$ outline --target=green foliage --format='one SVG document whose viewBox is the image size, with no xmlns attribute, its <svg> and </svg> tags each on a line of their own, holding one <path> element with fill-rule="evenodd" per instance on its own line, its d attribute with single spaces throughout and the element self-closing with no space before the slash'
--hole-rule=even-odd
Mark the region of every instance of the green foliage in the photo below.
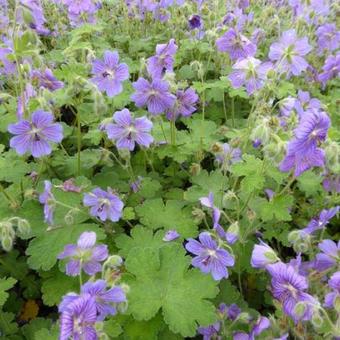
<svg viewBox="0 0 340 340">
<path fill-rule="evenodd" d="M 10 277 L 8 278 L 0 278 L 0 307 L 2 307 L 6 301 L 9 295 L 6 291 L 10 289 L 14 286 L 17 281 L 17 280 L 14 279 Z"/>
<path fill-rule="evenodd" d="M 273 220 L 284 221 L 290 221 L 292 218 L 290 213 L 290 209 L 293 203 L 294 197 L 287 195 L 275 195 L 272 199 L 268 201 L 263 201 L 260 207 L 260 216 L 263 221 L 269 221 Z"/>
<path fill-rule="evenodd" d="M 206 326 L 216 321 L 215 308 L 208 299 L 214 298 L 218 292 L 216 284 L 210 276 L 205 276 L 195 269 L 187 270 L 191 260 L 185 254 L 184 250 L 180 245 L 172 244 L 157 251 L 149 248 L 136 248 L 131 250 L 126 261 L 126 269 L 135 277 L 128 280 L 131 290 L 129 294 L 129 310 L 137 320 L 150 320 L 161 309 L 165 321 L 172 332 L 179 333 L 183 336 L 194 336 L 198 325 Z"/>
</svg>

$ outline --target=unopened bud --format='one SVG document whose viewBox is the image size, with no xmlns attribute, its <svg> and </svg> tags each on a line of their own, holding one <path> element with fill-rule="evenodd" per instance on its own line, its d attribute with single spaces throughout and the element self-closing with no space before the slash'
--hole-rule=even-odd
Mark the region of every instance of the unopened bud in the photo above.
<svg viewBox="0 0 340 340">
<path fill-rule="evenodd" d="M 120 267 L 123 263 L 123 259 L 118 255 L 112 255 L 105 261 L 104 266 L 107 266 L 111 268 L 116 268 Z"/>
<path fill-rule="evenodd" d="M 295 306 L 294 310 L 294 314 L 300 318 L 301 318 L 305 315 L 307 307 L 306 303 L 304 302 L 298 302 Z"/>
<path fill-rule="evenodd" d="M 127 161 L 131 160 L 130 159 L 130 152 L 129 150 L 124 148 L 125 149 L 118 149 L 119 156 L 123 159 Z"/>
<path fill-rule="evenodd" d="M 24 219 L 19 219 L 18 222 L 18 226 L 17 224 L 19 234 L 24 238 L 26 238 L 30 235 L 31 229 L 30 225 L 28 221 Z"/>
<path fill-rule="evenodd" d="M 195 163 L 191 164 L 189 171 L 192 176 L 196 176 L 199 175 L 200 171 L 201 171 L 201 167 L 199 163 Z"/>
<path fill-rule="evenodd" d="M 205 218 L 205 214 L 202 210 L 198 208 L 194 208 L 192 212 L 192 214 L 194 217 L 195 221 L 199 223 Z"/>
<path fill-rule="evenodd" d="M 13 244 L 13 238 L 8 237 L 10 236 L 6 236 L 2 238 L 1 239 L 1 245 L 4 250 L 8 252 L 12 250 Z"/>
<path fill-rule="evenodd" d="M 64 216 L 64 220 L 66 224 L 67 225 L 72 225 L 74 222 L 73 211 L 71 210 Z"/>
<path fill-rule="evenodd" d="M 312 323 L 315 328 L 319 328 L 323 326 L 324 321 L 320 313 L 318 312 L 320 311 L 314 311 L 313 315 L 312 316 L 311 321 Z"/>
<path fill-rule="evenodd" d="M 250 319 L 250 315 L 248 313 L 244 312 L 243 312 L 239 314 L 237 318 L 237 320 L 242 321 L 240 322 L 248 323 Z"/>
<path fill-rule="evenodd" d="M 262 144 L 264 145 L 268 143 L 269 142 L 271 130 L 269 124 L 269 119 L 266 117 L 262 117 L 262 119 L 258 119 L 256 122 L 256 126 L 252 131 L 250 137 L 251 140 L 261 140 Z"/>
</svg>

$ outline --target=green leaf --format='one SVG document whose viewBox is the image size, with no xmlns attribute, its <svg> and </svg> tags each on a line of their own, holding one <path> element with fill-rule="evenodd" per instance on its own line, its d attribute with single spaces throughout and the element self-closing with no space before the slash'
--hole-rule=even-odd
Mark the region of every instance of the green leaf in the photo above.
<svg viewBox="0 0 340 340">
<path fill-rule="evenodd" d="M 14 286 L 17 281 L 17 280 L 14 279 L 10 277 L 8 278 L 0 278 L 0 307 L 2 307 L 6 301 L 9 295 L 6 291 L 10 289 Z"/>
<path fill-rule="evenodd" d="M 53 306 L 59 304 L 63 296 L 69 292 L 74 292 L 78 291 L 79 287 L 79 282 L 78 278 L 70 277 L 59 271 L 59 270 L 56 266 L 54 269 L 46 273 L 42 272 L 43 281 L 41 289 L 42 294 L 42 298 L 45 305 L 49 306 Z"/>
<path fill-rule="evenodd" d="M 298 186 L 300 190 L 304 192 L 307 196 L 311 196 L 316 194 L 318 191 L 322 190 L 321 184 L 322 180 L 323 180 L 321 175 L 317 175 L 312 171 L 308 171 L 306 172 L 305 172 L 297 178 Z"/>
<path fill-rule="evenodd" d="M 87 231 L 92 231 L 96 232 L 98 240 L 102 240 L 105 238 L 103 230 L 96 225 L 92 224 L 82 224 L 78 225 L 75 225 L 58 228 L 46 231 L 31 241 L 25 253 L 29 256 L 27 262 L 30 268 L 37 270 L 40 269 L 46 271 L 52 268 L 57 261 L 57 255 L 62 252 L 65 245 L 75 243 L 82 232 Z"/>
<path fill-rule="evenodd" d="M 18 326 L 14 319 L 15 319 L 15 314 L 13 313 L 9 313 L 1 311 L 0 314 L 0 334 L 1 336 L 5 335 L 9 335 L 13 334 L 17 332 Z"/>
<path fill-rule="evenodd" d="M 243 157 L 244 162 L 237 163 L 233 165 L 231 170 L 233 174 L 239 177 L 244 177 L 241 182 L 241 191 L 249 194 L 250 193 L 256 190 L 262 190 L 264 186 L 265 181 L 264 172 L 263 161 L 257 158 L 252 155 L 245 154 Z"/>
<path fill-rule="evenodd" d="M 197 227 L 191 215 L 191 210 L 183 207 L 183 202 L 174 200 L 168 200 L 165 205 L 161 198 L 151 200 L 147 200 L 140 206 L 135 209 L 140 218 L 141 223 L 149 228 L 155 229 L 160 228 L 164 228 L 167 230 L 176 229 L 183 238 L 195 236 L 197 232 Z"/>
<path fill-rule="evenodd" d="M 260 206 L 260 216 L 263 221 L 277 220 L 280 221 L 289 221 L 292 219 L 289 210 L 293 203 L 294 198 L 291 196 L 274 195 L 274 197 L 269 201 L 264 201 Z"/>
<path fill-rule="evenodd" d="M 164 231 L 161 230 L 156 232 L 154 236 L 153 231 L 147 228 L 139 226 L 137 226 L 132 229 L 131 233 L 131 237 L 124 234 L 118 236 L 115 241 L 117 246 L 120 249 L 120 253 L 123 257 L 127 258 L 130 251 L 136 248 L 148 248 L 156 250 L 167 244 L 161 239 L 164 237 Z"/>
<path fill-rule="evenodd" d="M 21 331 L 23 335 L 26 340 L 35 340 L 36 336 L 36 334 L 40 329 L 44 328 L 48 328 L 51 326 L 52 322 L 50 319 L 38 318 L 33 320 L 28 324 L 24 325 L 21 329 Z"/>
<path fill-rule="evenodd" d="M 53 324 L 51 328 L 48 329 L 44 328 L 35 332 L 34 336 L 34 340 L 42 340 L 40 339 L 49 340 L 57 340 L 59 335 L 59 328 L 57 324 Z"/>
<path fill-rule="evenodd" d="M 218 294 L 217 283 L 208 275 L 204 275 L 196 269 L 188 270 L 191 261 L 189 256 L 185 256 L 185 251 L 181 245 L 177 244 L 170 244 L 157 251 L 150 248 L 136 248 L 130 251 L 128 259 L 126 261 L 126 268 L 135 278 L 128 281 L 131 289 L 128 296 L 129 302 L 129 310 L 137 320 L 149 320 L 155 316 L 161 308 L 166 323 L 174 333 L 180 333 L 183 337 L 195 335 L 198 325 L 206 326 L 215 322 L 216 318 L 215 307 L 208 299 L 214 298 Z"/>
</svg>

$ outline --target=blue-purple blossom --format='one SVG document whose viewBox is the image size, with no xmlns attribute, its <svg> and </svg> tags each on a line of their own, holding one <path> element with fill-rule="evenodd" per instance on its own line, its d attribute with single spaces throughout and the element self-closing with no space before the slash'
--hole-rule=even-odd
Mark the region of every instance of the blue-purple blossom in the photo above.
<svg viewBox="0 0 340 340">
<path fill-rule="evenodd" d="M 330 221 L 338 212 L 340 208 L 339 206 L 337 206 L 330 209 L 324 209 L 320 212 L 319 216 L 313 218 L 309 223 L 306 228 L 303 229 L 303 231 L 309 234 L 311 234 L 318 230 L 324 229 L 326 226 Z"/>
<path fill-rule="evenodd" d="M 213 324 L 206 327 L 199 327 L 198 330 L 197 330 L 200 335 L 203 335 L 203 340 L 210 340 L 215 336 L 217 335 L 220 329 L 220 322 L 217 322 Z"/>
<path fill-rule="evenodd" d="M 0 68 L 0 70 L 1 74 L 10 75 L 16 74 L 17 71 L 16 64 L 8 59 L 8 56 L 13 53 L 13 51 L 11 47 L 0 47 L 0 64 L 2 64 Z"/>
<path fill-rule="evenodd" d="M 166 44 L 158 44 L 156 47 L 156 54 L 147 60 L 147 70 L 154 80 L 156 78 L 161 78 L 165 72 L 173 72 L 174 56 L 177 50 L 177 46 L 174 39 L 172 39 Z"/>
<path fill-rule="evenodd" d="M 52 184 L 50 181 L 46 180 L 44 182 L 44 191 L 39 196 L 39 202 L 44 205 L 44 218 L 45 222 L 51 225 L 53 224 L 53 216 L 55 208 L 55 199 L 53 194 L 51 190 L 52 190 Z"/>
<path fill-rule="evenodd" d="M 326 51 L 324 50 L 331 52 L 339 48 L 340 44 L 340 31 L 338 31 L 335 23 L 326 23 L 320 26 L 317 28 L 316 33 L 318 40 L 318 45 L 319 53 L 322 53 Z"/>
<path fill-rule="evenodd" d="M 124 205 L 120 198 L 115 194 L 113 192 L 109 187 L 107 191 L 105 191 L 99 188 L 94 188 L 92 192 L 84 195 L 83 204 L 88 207 L 91 207 L 90 212 L 91 215 L 97 217 L 102 221 L 110 220 L 113 222 L 117 222 L 121 218 Z"/>
<path fill-rule="evenodd" d="M 172 108 L 176 101 L 176 97 L 172 94 L 170 92 L 169 84 L 165 81 L 159 79 L 155 79 L 150 82 L 144 78 L 140 78 L 132 84 L 136 92 L 130 97 L 135 103 L 137 107 L 142 107 L 147 106 L 148 111 L 153 115 L 157 115 L 162 113 L 168 109 Z"/>
<path fill-rule="evenodd" d="M 258 268 L 265 269 L 267 265 L 275 263 L 279 261 L 279 259 L 274 250 L 267 244 L 260 240 L 260 244 L 259 245 L 255 244 L 251 257 L 251 264 L 253 268 Z"/>
<path fill-rule="evenodd" d="M 251 57 L 239 60 L 233 65 L 233 71 L 228 77 L 231 83 L 234 88 L 239 88 L 244 85 L 249 95 L 262 88 L 267 78 L 267 74 L 270 69 L 272 69 L 272 64 L 268 62 L 267 63 L 263 63 L 258 59 Z"/>
<path fill-rule="evenodd" d="M 206 207 L 212 209 L 213 213 L 212 220 L 213 218 L 213 227 L 215 228 L 219 225 L 220 215 L 221 217 L 221 212 L 214 204 L 214 194 L 211 192 L 208 193 L 210 194 L 206 197 L 202 197 L 199 199 L 201 204 Z"/>
<path fill-rule="evenodd" d="M 220 52 L 227 52 L 232 60 L 237 60 L 241 58 L 253 57 L 256 53 L 257 48 L 255 44 L 249 40 L 249 39 L 233 28 L 230 28 L 222 37 L 218 38 L 216 42 L 217 48 Z"/>
<path fill-rule="evenodd" d="M 126 302 L 126 297 L 125 293 L 121 287 L 117 286 L 107 289 L 107 284 L 105 280 L 98 280 L 94 282 L 88 282 L 84 284 L 81 288 L 81 294 L 84 295 L 88 294 L 94 299 L 96 308 L 98 315 L 97 320 L 104 320 L 107 315 L 117 315 L 117 306 L 122 303 Z"/>
<path fill-rule="evenodd" d="M 31 121 L 26 120 L 22 120 L 17 123 L 8 125 L 8 131 L 16 136 L 11 138 L 10 142 L 10 146 L 16 149 L 17 154 L 22 155 L 28 152 L 35 157 L 39 157 L 50 154 L 52 150 L 49 142 L 60 143 L 63 138 L 63 129 L 61 124 L 53 122 L 55 117 L 50 113 L 42 110 L 38 110 L 32 113 Z"/>
<path fill-rule="evenodd" d="M 302 118 L 303 119 L 304 114 L 308 113 L 309 112 L 317 111 L 321 110 L 322 106 L 322 105 L 319 99 L 315 98 L 311 98 L 310 93 L 306 91 L 299 90 L 298 93 L 297 97 L 294 102 L 294 108 L 296 111 L 300 119 Z M 328 118 L 323 118 L 326 119 Z"/>
<path fill-rule="evenodd" d="M 321 242 L 318 246 L 319 248 L 322 252 L 316 255 L 316 257 L 314 263 L 314 267 L 317 271 L 321 272 L 329 269 L 336 266 L 338 264 L 340 264 L 340 241 L 336 244 L 334 241 L 326 239 Z"/>
<path fill-rule="evenodd" d="M 67 6 L 68 10 L 68 17 L 72 25 L 77 26 L 79 26 L 85 23 L 95 23 L 95 13 L 97 12 L 98 8 L 94 2 L 93 0 L 63 0 L 64 4 Z"/>
<path fill-rule="evenodd" d="M 163 241 L 168 242 L 172 241 L 180 237 L 180 235 L 174 228 L 173 230 L 169 230 L 166 232 L 164 238 L 163 236 Z"/>
<path fill-rule="evenodd" d="M 335 307 L 340 305 L 340 271 L 335 272 L 330 278 L 328 282 L 328 286 L 332 289 L 332 292 L 328 293 L 325 297 L 325 301 L 324 306 L 328 308 L 335 308 Z"/>
<path fill-rule="evenodd" d="M 30 17 L 26 16 L 26 20 L 31 20 L 28 24 L 30 28 L 34 30 L 39 34 L 43 35 L 47 35 L 51 32 L 45 27 L 46 20 L 44 16 L 43 9 L 42 5 L 40 0 L 20 0 L 20 3 L 26 8 L 30 11 Z M 20 11 L 16 13 L 19 14 L 19 12 L 22 17 L 24 14 Z"/>
<path fill-rule="evenodd" d="M 63 252 L 58 255 L 58 259 L 69 259 L 66 265 L 66 274 L 70 276 L 76 276 L 80 274 L 82 270 L 89 275 L 93 275 L 102 270 L 101 262 L 105 260 L 108 256 L 108 250 L 106 245 L 96 245 L 96 232 L 83 232 L 80 236 L 78 240 L 76 245 L 72 244 L 66 245 Z"/>
<path fill-rule="evenodd" d="M 52 71 L 48 68 L 47 67 L 44 71 L 35 70 L 32 74 L 32 78 L 38 80 L 39 87 L 42 87 L 47 89 L 51 91 L 52 92 L 58 89 L 63 88 L 64 84 L 62 81 L 57 80 Z"/>
<path fill-rule="evenodd" d="M 235 262 L 233 256 L 226 250 L 218 246 L 215 240 L 212 239 L 211 235 L 207 232 L 202 232 L 199 236 L 199 242 L 193 239 L 188 239 L 188 242 L 185 246 L 186 250 L 196 255 L 192 260 L 192 265 L 200 269 L 204 273 L 208 273 L 210 272 L 214 280 L 220 280 L 228 277 L 228 272 L 227 267 L 233 266 Z"/>
<path fill-rule="evenodd" d="M 270 46 L 269 56 L 270 60 L 278 62 L 277 66 L 279 70 L 286 73 L 288 78 L 291 74 L 297 76 L 307 69 L 308 64 L 304 57 L 306 55 L 312 50 L 312 47 L 309 45 L 307 37 L 299 38 L 296 33 L 295 29 L 291 29 L 282 33 L 282 35 L 279 41 L 274 43 Z"/>
<path fill-rule="evenodd" d="M 255 340 L 255 336 L 256 337 L 262 333 L 262 332 L 270 327 L 270 320 L 266 317 L 260 316 L 256 322 L 252 327 L 250 333 L 248 334 L 244 332 L 237 332 L 233 334 L 233 340 Z"/>
<path fill-rule="evenodd" d="M 188 25 L 191 30 L 198 29 L 202 27 L 203 23 L 202 24 L 202 19 L 200 15 L 192 15 L 188 20 Z"/>
<path fill-rule="evenodd" d="M 222 169 L 227 170 L 230 166 L 231 165 L 238 162 L 242 160 L 241 156 L 242 154 L 241 150 L 239 148 L 235 148 L 231 147 L 228 143 L 223 143 L 221 146 L 222 150 L 216 153 L 216 162 L 221 165 Z"/>
<path fill-rule="evenodd" d="M 114 123 L 110 123 L 106 125 L 106 131 L 109 139 L 116 141 L 116 145 L 118 149 L 127 149 L 133 152 L 136 143 L 141 146 L 148 148 L 153 141 L 154 140 L 150 133 L 153 125 L 151 121 L 145 116 L 137 118 L 133 118 L 130 111 L 127 109 L 123 109 L 122 111 L 118 111 L 114 113 L 113 117 Z"/>
<path fill-rule="evenodd" d="M 95 302 L 93 298 L 88 294 L 75 299 L 68 304 L 62 312 L 60 318 L 60 329 L 59 340 L 68 340 L 72 338 L 76 340 L 84 339 L 91 340 L 96 340 L 98 337 L 95 328 L 95 324 L 97 320 L 97 312 Z"/>
<path fill-rule="evenodd" d="M 189 88 L 185 90 L 178 90 L 176 93 L 176 100 L 173 106 L 165 111 L 166 115 L 169 120 L 175 120 L 178 116 L 188 117 L 192 115 L 192 113 L 196 111 L 196 109 L 195 105 L 199 99 L 198 95 L 196 93 L 192 88 Z"/>
<path fill-rule="evenodd" d="M 328 81 L 334 78 L 339 77 L 340 77 L 340 52 L 339 52 L 335 55 L 330 55 L 326 60 L 323 67 L 322 68 L 322 72 L 319 74 L 318 79 L 322 84 L 324 88 L 325 87 Z"/>
<path fill-rule="evenodd" d="M 37 93 L 32 85 L 33 84 L 28 83 L 27 82 L 24 90 L 21 95 L 19 95 L 17 103 L 17 116 L 18 120 L 19 120 L 23 119 L 25 111 L 26 108 L 30 100 L 30 98 L 34 98 L 37 94 Z"/>
<path fill-rule="evenodd" d="M 272 277 L 271 284 L 273 297 L 282 303 L 284 313 L 291 317 L 294 321 L 296 323 L 301 320 L 308 320 L 312 317 L 313 307 L 317 302 L 314 297 L 305 292 L 308 288 L 308 282 L 306 278 L 298 274 L 292 266 L 279 262 L 277 263 L 268 265 L 266 268 Z M 302 315 L 296 313 L 296 305 L 301 302 L 305 304 L 306 307 Z"/>
<path fill-rule="evenodd" d="M 103 60 L 97 59 L 93 61 L 92 66 L 92 72 L 93 76 L 91 80 L 97 85 L 100 91 L 105 92 L 109 97 L 113 97 L 121 93 L 123 89 L 122 82 L 128 79 L 129 75 L 128 66 L 124 63 L 119 63 L 119 57 L 118 52 L 105 51 L 104 53 Z"/>
</svg>

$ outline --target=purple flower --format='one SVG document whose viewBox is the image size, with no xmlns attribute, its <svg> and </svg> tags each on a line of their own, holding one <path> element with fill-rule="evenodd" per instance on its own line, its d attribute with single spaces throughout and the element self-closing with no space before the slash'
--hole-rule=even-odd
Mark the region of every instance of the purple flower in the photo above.
<svg viewBox="0 0 340 340">
<path fill-rule="evenodd" d="M 150 134 L 153 125 L 151 121 L 144 116 L 139 118 L 133 118 L 129 110 L 124 108 L 122 111 L 118 111 L 114 113 L 113 118 L 115 124 L 111 123 L 106 125 L 106 131 L 109 138 L 116 141 L 116 145 L 118 149 L 127 149 L 133 151 L 136 143 L 147 148 L 148 148 L 153 141 L 153 138 Z"/>
<path fill-rule="evenodd" d="M 29 25 L 30 28 L 36 30 L 37 33 L 43 35 L 47 35 L 51 32 L 50 31 L 44 27 L 46 20 L 44 16 L 43 9 L 40 0 L 20 0 L 21 4 L 23 4 L 25 8 L 29 9 L 30 13 L 30 16 L 25 18 L 30 20 Z M 21 13 L 20 13 L 22 17 L 25 14 Z"/>
<path fill-rule="evenodd" d="M 280 164 L 280 170 L 283 172 L 287 172 L 294 169 L 294 176 L 297 177 L 306 171 L 313 167 L 324 167 L 325 158 L 324 151 L 321 149 L 316 147 L 312 147 L 304 149 L 301 148 L 301 144 L 295 139 L 288 143 L 287 152 L 286 156 Z"/>
<path fill-rule="evenodd" d="M 158 44 L 156 47 L 156 55 L 149 58 L 147 62 L 147 69 L 152 78 L 161 78 L 165 72 L 172 72 L 173 70 L 174 56 L 177 50 L 177 46 L 174 39 L 172 39 L 166 44 Z"/>
<path fill-rule="evenodd" d="M 123 203 L 118 196 L 114 194 L 109 187 L 107 192 L 99 188 L 94 188 L 91 193 L 84 195 L 83 202 L 85 206 L 91 207 L 90 214 L 97 217 L 102 221 L 106 221 L 108 219 L 113 222 L 117 222 L 121 217 L 124 204 Z"/>
<path fill-rule="evenodd" d="M 101 266 L 100 262 L 104 261 L 108 256 L 108 250 L 106 245 L 95 245 L 96 241 L 96 232 L 83 232 L 80 236 L 78 240 L 76 245 L 70 244 L 65 246 L 63 252 L 59 254 L 57 258 L 60 259 L 70 258 L 69 262 L 66 265 L 66 274 L 70 276 L 76 276 L 80 274 L 81 270 L 83 270 L 89 275 L 93 275 L 101 271 Z"/>
<path fill-rule="evenodd" d="M 88 282 L 84 284 L 81 288 L 81 295 L 90 295 L 94 299 L 96 308 L 98 315 L 97 320 L 101 321 L 104 320 L 107 315 L 117 315 L 117 305 L 121 303 L 126 302 L 126 297 L 124 292 L 122 288 L 118 286 L 106 290 L 107 283 L 103 280 L 98 280 L 94 282 Z"/>
<path fill-rule="evenodd" d="M 232 304 L 229 306 L 228 307 L 225 303 L 221 303 L 219 306 L 218 310 L 221 315 L 222 313 L 222 316 L 226 316 L 228 319 L 232 321 L 236 320 L 241 313 L 241 309 L 239 308 L 237 304 Z"/>
<path fill-rule="evenodd" d="M 97 319 L 97 314 L 95 302 L 93 298 L 88 294 L 75 299 L 70 302 L 62 313 L 60 319 L 60 331 L 59 340 L 67 340 L 71 338 L 75 340 L 85 339 L 90 340 L 95 340 L 98 338 L 94 327 Z"/>
<path fill-rule="evenodd" d="M 318 48 L 320 53 L 322 53 L 326 50 L 331 52 L 339 48 L 340 42 L 340 31 L 337 30 L 335 23 L 326 23 L 326 24 L 319 26 L 317 30 L 316 29 L 316 33 L 318 40 Z"/>
<path fill-rule="evenodd" d="M 306 91 L 299 90 L 297 99 L 295 99 L 294 103 L 294 107 L 299 116 L 300 120 L 303 116 L 307 112 L 317 110 L 315 111 L 321 110 L 321 101 L 316 98 L 312 98 L 310 97 L 310 93 Z"/>
<path fill-rule="evenodd" d="M 323 187 L 325 191 L 331 192 L 340 193 L 340 176 L 336 174 L 327 173 L 326 176 L 323 181 Z"/>
<path fill-rule="evenodd" d="M 10 146 L 16 149 L 16 151 L 19 155 L 23 155 L 28 151 L 35 157 L 40 157 L 51 153 L 52 149 L 49 143 L 50 142 L 58 143 L 62 141 L 63 137 L 63 130 L 61 124 L 53 123 L 54 118 L 52 114 L 41 110 L 36 110 L 32 115 L 31 121 L 22 120 L 15 124 L 10 124 L 8 127 L 8 131 L 16 136 L 11 138 L 10 142 Z"/>
<path fill-rule="evenodd" d="M 340 263 L 340 240 L 337 245 L 334 241 L 330 240 L 323 240 L 318 246 L 322 253 L 317 254 L 314 263 L 314 267 L 317 271 L 321 272 L 333 267 L 337 265 L 337 263 Z"/>
<path fill-rule="evenodd" d="M 131 98 L 135 103 L 137 107 L 147 106 L 148 110 L 151 114 L 156 115 L 160 114 L 168 109 L 172 108 L 175 103 L 176 97 L 169 92 L 169 84 L 165 81 L 159 80 L 161 79 L 156 79 L 151 82 L 143 78 L 139 78 L 136 82 L 133 83 L 133 86 L 136 91 L 131 97 Z"/>
<path fill-rule="evenodd" d="M 323 209 L 319 215 L 318 217 L 314 217 L 309 223 L 306 228 L 302 229 L 305 233 L 311 234 L 318 230 L 323 229 L 324 229 L 329 222 L 338 212 L 340 208 L 339 205 L 335 207 L 327 210 L 328 209 Z"/>
<path fill-rule="evenodd" d="M 272 277 L 271 283 L 272 287 L 272 293 L 275 298 L 282 303 L 284 313 L 291 317 L 296 324 L 300 320 L 308 320 L 312 317 L 313 305 L 318 302 L 310 295 L 304 292 L 308 287 L 308 282 L 306 278 L 298 274 L 293 267 L 280 262 L 266 266 L 268 267 L 266 268 Z M 303 315 L 297 315 L 295 308 L 300 301 L 306 304 L 306 306 Z"/>
<path fill-rule="evenodd" d="M 298 38 L 295 30 L 292 29 L 287 31 L 283 32 L 282 36 L 279 42 L 273 43 L 270 47 L 269 56 L 270 60 L 278 62 L 278 67 L 282 72 L 286 72 L 288 77 L 292 74 L 297 76 L 307 69 L 308 64 L 303 57 L 309 53 L 312 49 L 308 42 L 308 37 Z"/>
<path fill-rule="evenodd" d="M 213 240 L 208 232 L 202 232 L 199 236 L 199 242 L 193 239 L 189 239 L 187 244 L 185 246 L 188 251 L 196 255 L 192 260 L 192 265 L 200 269 L 203 273 L 207 273 L 211 272 L 212 276 L 215 280 L 220 280 L 223 278 L 227 278 L 228 276 L 227 266 L 233 266 L 235 262 L 234 261 L 234 257 L 226 250 L 218 247 L 215 241 Z"/>
<path fill-rule="evenodd" d="M 328 282 L 329 287 L 333 289 L 333 291 L 329 293 L 325 296 L 325 301 L 324 306 L 328 308 L 333 308 L 337 306 L 335 305 L 339 305 L 340 299 L 340 271 L 337 272 L 333 274 Z"/>
<path fill-rule="evenodd" d="M 191 30 L 202 28 L 203 22 L 202 24 L 202 19 L 200 15 L 193 15 L 189 18 L 188 23 L 190 31 Z"/>
<path fill-rule="evenodd" d="M 98 9 L 96 5 L 93 0 L 76 0 L 78 1 L 70 0 L 64 0 L 64 4 L 68 7 L 68 15 L 69 19 L 71 22 L 71 24 L 77 26 L 87 22 L 92 23 L 96 22 L 95 21 L 95 14 Z"/>
<path fill-rule="evenodd" d="M 323 67 L 322 68 L 323 72 L 319 74 L 318 78 L 319 80 L 323 85 L 325 87 L 327 82 L 333 78 L 338 77 L 340 77 L 340 52 L 338 52 L 335 56 L 331 55 L 327 58 Z"/>
<path fill-rule="evenodd" d="M 26 83 L 25 89 L 22 93 L 18 98 L 17 107 L 17 116 L 18 120 L 21 120 L 23 118 L 24 114 L 25 108 L 29 102 L 29 100 L 37 95 L 37 93 L 34 88 L 30 83 Z"/>
<path fill-rule="evenodd" d="M 262 332 L 270 327 L 270 320 L 266 317 L 260 316 L 256 322 L 253 326 L 249 334 L 248 334 L 244 332 L 238 332 L 234 333 L 233 338 L 233 340 L 255 340 L 255 337 L 261 334 Z"/>
<path fill-rule="evenodd" d="M 267 265 L 275 263 L 279 261 L 279 259 L 276 254 L 274 250 L 268 245 L 262 241 L 260 239 L 260 245 L 255 245 L 252 253 L 251 260 L 251 264 L 253 268 L 258 268 L 265 269 Z"/>
<path fill-rule="evenodd" d="M 178 116 L 182 115 L 183 117 L 187 117 L 191 116 L 192 113 L 196 111 L 196 107 L 194 106 L 197 102 L 199 98 L 195 91 L 191 88 L 189 88 L 185 90 L 178 90 L 176 93 L 176 100 L 173 107 L 166 110 L 166 115 L 169 120 L 175 120 Z"/>
<path fill-rule="evenodd" d="M 73 192 L 80 193 L 81 191 L 81 187 L 76 186 L 74 183 L 74 180 L 75 179 L 71 178 L 67 180 L 62 184 L 61 189 L 65 192 Z"/>
<path fill-rule="evenodd" d="M 180 237 L 180 234 L 175 230 L 168 230 L 165 234 L 164 238 L 163 236 L 163 241 L 168 242 L 172 241 Z"/>
<path fill-rule="evenodd" d="M 216 162 L 221 165 L 223 169 L 226 169 L 231 165 L 240 161 L 242 160 L 241 155 L 242 153 L 240 149 L 231 147 L 228 143 L 224 143 L 223 145 L 222 143 L 222 151 L 218 152 L 216 155 Z"/>
<path fill-rule="evenodd" d="M 55 206 L 55 199 L 53 193 L 51 192 L 52 188 L 52 184 L 50 181 L 46 180 L 44 182 L 44 191 L 39 197 L 39 202 L 44 205 L 44 218 L 45 222 L 51 225 L 53 224 L 53 217 Z"/>
<path fill-rule="evenodd" d="M 239 88 L 244 84 L 249 95 L 262 88 L 266 80 L 268 71 L 272 68 L 272 64 L 268 62 L 266 63 L 261 63 L 261 61 L 253 57 L 249 57 L 244 59 L 238 60 L 233 66 L 233 71 L 228 77 L 231 83 L 234 88 Z"/>
<path fill-rule="evenodd" d="M 8 55 L 12 54 L 13 52 L 12 48 L 2 47 L 4 48 L 0 48 L 0 61 L 2 65 L 1 64 L 0 70 L 1 74 L 10 75 L 17 73 L 16 64 L 8 59 Z"/>
<path fill-rule="evenodd" d="M 52 72 L 49 68 L 46 68 L 45 71 L 41 71 L 37 70 L 33 71 L 32 77 L 37 79 L 39 82 L 39 87 L 43 87 L 51 91 L 52 92 L 56 90 L 64 87 L 64 83 L 63 82 L 56 79 Z"/>
<path fill-rule="evenodd" d="M 198 333 L 202 335 L 203 335 L 203 340 L 208 340 L 212 339 L 213 336 L 217 335 L 220 329 L 220 322 L 217 322 L 207 327 L 199 327 L 198 329 Z"/>
<path fill-rule="evenodd" d="M 208 193 L 210 194 L 206 197 L 202 197 L 199 199 L 201 204 L 204 206 L 213 210 L 213 225 L 215 229 L 219 224 L 219 223 L 221 212 L 214 204 L 214 194 L 211 192 Z"/>
<path fill-rule="evenodd" d="M 141 186 L 141 185 L 143 178 L 142 176 L 138 176 L 136 180 L 131 183 L 130 182 L 130 187 L 133 192 L 136 193 L 140 190 Z"/>
<path fill-rule="evenodd" d="M 92 66 L 92 73 L 94 76 L 91 80 L 97 85 L 100 91 L 105 92 L 109 97 L 113 97 L 121 93 L 123 89 L 122 82 L 128 79 L 129 75 L 128 66 L 124 63 L 119 63 L 119 57 L 118 52 L 105 51 L 104 53 L 103 60 L 97 59 L 93 61 Z"/>
<path fill-rule="evenodd" d="M 220 52 L 228 52 L 231 59 L 236 60 L 242 58 L 251 57 L 256 54 L 256 45 L 243 35 L 237 31 L 233 28 L 230 28 L 222 37 L 218 38 L 216 42 L 217 48 Z"/>
</svg>

